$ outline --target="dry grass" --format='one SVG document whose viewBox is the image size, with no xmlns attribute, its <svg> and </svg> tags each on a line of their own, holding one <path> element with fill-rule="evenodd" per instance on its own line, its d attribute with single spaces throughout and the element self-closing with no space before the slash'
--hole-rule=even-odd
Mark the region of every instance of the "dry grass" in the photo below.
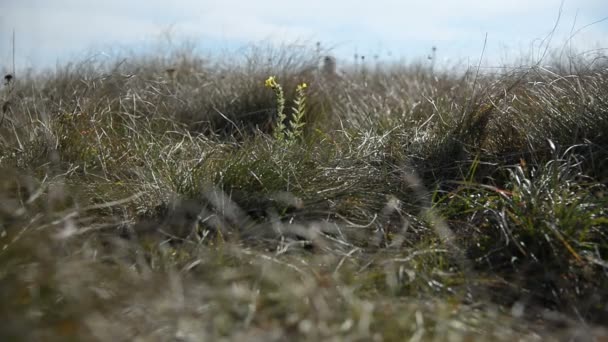
<svg viewBox="0 0 608 342">
<path fill-rule="evenodd" d="M 569 66 L 534 67 L 490 73 L 439 71 L 420 65 L 400 65 L 328 75 L 319 64 L 323 57 L 313 51 L 250 49 L 244 59 L 206 60 L 181 51 L 168 58 L 132 58 L 102 65 L 92 61 L 64 66 L 53 73 L 28 75 L 2 89 L 3 113 L 0 122 L 0 311 L 2 340 L 324 340 L 554 340 L 606 338 L 608 288 L 606 188 L 608 113 L 608 70 L 603 63 L 579 61 Z M 297 84 L 308 83 L 303 137 L 286 144 L 273 138 L 276 116 L 276 95 L 264 86 L 264 79 L 274 74 L 284 88 L 289 114 Z"/>
</svg>

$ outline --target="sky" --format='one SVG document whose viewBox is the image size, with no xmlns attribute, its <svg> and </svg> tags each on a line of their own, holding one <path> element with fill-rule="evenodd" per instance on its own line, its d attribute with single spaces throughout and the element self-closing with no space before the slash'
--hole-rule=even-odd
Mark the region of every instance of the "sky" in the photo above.
<svg viewBox="0 0 608 342">
<path fill-rule="evenodd" d="M 435 45 L 437 61 L 475 63 L 483 51 L 485 62 L 499 64 L 525 55 L 539 56 L 544 49 L 543 41 L 557 23 L 557 29 L 551 39 L 551 48 L 567 46 L 581 52 L 601 48 L 608 48 L 608 0 L 313 0 L 300 1 L 288 0 L 171 0 L 0 0 L 0 70 L 12 63 L 12 35 L 15 31 L 15 52 L 17 68 L 45 68 L 69 61 L 83 60 L 89 57 L 111 55 L 122 49 L 137 52 L 145 52 L 170 38 L 174 45 L 186 39 L 201 52 L 234 51 L 245 44 L 258 43 L 272 44 L 307 42 L 313 45 L 318 41 L 340 59 L 349 60 L 355 55 L 377 56 L 382 60 L 400 59 L 413 60 L 427 56 Z"/>
</svg>

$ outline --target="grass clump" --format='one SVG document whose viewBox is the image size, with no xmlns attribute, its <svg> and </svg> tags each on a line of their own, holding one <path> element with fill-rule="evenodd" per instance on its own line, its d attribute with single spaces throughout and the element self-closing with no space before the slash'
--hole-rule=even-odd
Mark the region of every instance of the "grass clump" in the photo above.
<svg viewBox="0 0 608 342">
<path fill-rule="evenodd" d="M 549 66 L 490 73 L 443 71 L 421 65 L 397 65 L 327 74 L 316 66 L 322 55 L 299 50 L 300 54 L 252 49 L 245 59 L 221 63 L 182 52 L 168 57 L 121 59 L 114 64 L 84 63 L 67 65 L 53 73 L 31 75 L 12 81 L 10 91 L 2 90 L 3 113 L 0 122 L 0 246 L 1 339 L 9 340 L 320 340 L 480 340 L 597 339 L 605 337 L 607 288 L 606 141 L 608 74 L 600 64 L 572 70 Z"/>
</svg>

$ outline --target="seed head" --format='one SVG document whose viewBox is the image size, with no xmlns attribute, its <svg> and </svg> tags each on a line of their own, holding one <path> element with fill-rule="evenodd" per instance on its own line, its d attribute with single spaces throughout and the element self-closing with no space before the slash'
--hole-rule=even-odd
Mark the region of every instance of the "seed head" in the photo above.
<svg viewBox="0 0 608 342">
<path fill-rule="evenodd" d="M 7 74 L 4 76 L 5 84 L 5 85 L 9 85 L 11 82 L 13 78 L 13 75 L 11 74 Z"/>
</svg>

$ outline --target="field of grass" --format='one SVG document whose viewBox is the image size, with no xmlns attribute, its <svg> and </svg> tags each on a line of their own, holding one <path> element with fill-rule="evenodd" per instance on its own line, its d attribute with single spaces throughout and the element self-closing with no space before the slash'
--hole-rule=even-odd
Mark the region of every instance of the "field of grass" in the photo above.
<svg viewBox="0 0 608 342">
<path fill-rule="evenodd" d="M 433 69 L 423 63 L 351 66 L 335 74 L 318 66 L 323 56 L 306 50 L 251 48 L 239 58 L 207 59 L 179 51 L 165 57 L 136 57 L 102 63 L 92 60 L 60 67 L 53 72 L 16 75 L 0 89 L 0 327 L 1 341 L 285 341 L 341 341 L 608 340 L 608 66 L 605 56 L 568 63 L 542 63 L 516 69 Z"/>
</svg>

